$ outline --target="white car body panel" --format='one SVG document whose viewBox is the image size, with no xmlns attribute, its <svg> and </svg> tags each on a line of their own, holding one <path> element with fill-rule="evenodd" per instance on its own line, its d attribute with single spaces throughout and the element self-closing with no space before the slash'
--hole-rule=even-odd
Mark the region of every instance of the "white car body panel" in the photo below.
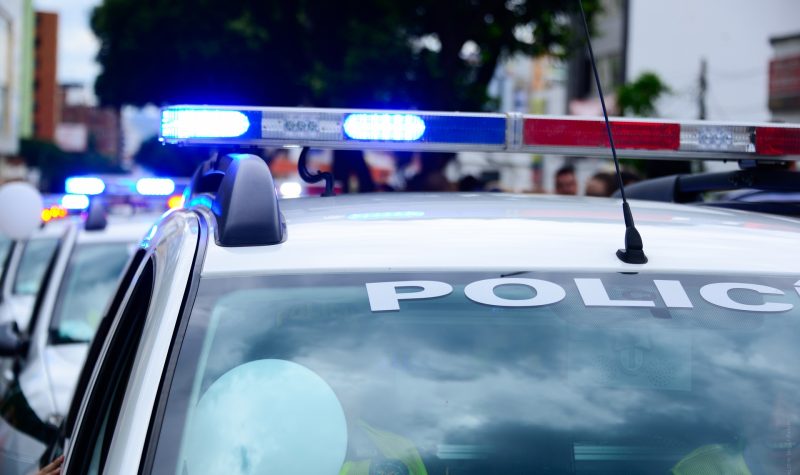
<svg viewBox="0 0 800 475">
<path fill-rule="evenodd" d="M 800 221 L 784 218 L 706 207 L 696 207 L 639 201 L 631 203 L 636 225 L 641 234 L 649 262 L 644 265 L 624 264 L 614 254 L 623 244 L 625 229 L 619 200 L 608 199 L 488 194 L 426 195 L 386 195 L 365 197 L 309 198 L 282 202 L 289 236 L 284 243 L 267 247 L 221 247 L 210 244 L 203 276 L 242 274 L 424 270 L 545 270 L 678 272 L 729 273 L 795 273 L 800 271 Z"/>
</svg>

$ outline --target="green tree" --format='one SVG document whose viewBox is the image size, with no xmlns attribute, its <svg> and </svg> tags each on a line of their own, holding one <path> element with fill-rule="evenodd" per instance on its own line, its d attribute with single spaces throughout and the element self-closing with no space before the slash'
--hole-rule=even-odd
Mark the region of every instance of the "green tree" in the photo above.
<svg viewBox="0 0 800 475">
<path fill-rule="evenodd" d="M 258 104 L 284 106 L 411 107 L 452 110 L 481 110 L 487 102 L 486 89 L 499 61 L 511 54 L 564 54 L 581 34 L 569 21 L 578 4 L 570 0 L 339 0 L 300 0 L 284 2 L 241 0 L 106 0 L 94 10 L 90 24 L 101 43 L 98 60 L 103 69 L 94 87 L 102 104 L 111 106 L 180 103 Z M 589 16 L 598 10 L 598 0 L 582 0 Z"/>
<path fill-rule="evenodd" d="M 617 104 L 622 115 L 631 115 L 643 117 L 655 115 L 655 104 L 660 97 L 665 94 L 670 92 L 669 88 L 655 73 L 649 72 L 645 72 L 640 75 L 633 81 L 620 86 L 617 91 Z"/>
</svg>

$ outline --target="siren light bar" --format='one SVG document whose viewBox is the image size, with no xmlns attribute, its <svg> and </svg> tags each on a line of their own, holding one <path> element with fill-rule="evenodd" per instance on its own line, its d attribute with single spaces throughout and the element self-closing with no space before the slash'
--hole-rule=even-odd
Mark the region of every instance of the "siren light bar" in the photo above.
<svg viewBox="0 0 800 475">
<path fill-rule="evenodd" d="M 308 147 L 344 149 L 373 149 L 423 151 L 483 151 L 545 153 L 565 155 L 607 156 L 610 150 L 603 118 L 537 116 L 514 113 L 499 114 L 342 109 L 202 106 L 170 106 L 162 110 L 161 141 L 172 144 L 241 146 Z M 800 160 L 800 125 L 768 124 L 736 124 L 699 121 L 670 121 L 639 119 L 613 118 L 610 122 L 619 156 L 632 158 L 733 160 L 738 159 L 772 159 L 794 154 Z"/>
</svg>

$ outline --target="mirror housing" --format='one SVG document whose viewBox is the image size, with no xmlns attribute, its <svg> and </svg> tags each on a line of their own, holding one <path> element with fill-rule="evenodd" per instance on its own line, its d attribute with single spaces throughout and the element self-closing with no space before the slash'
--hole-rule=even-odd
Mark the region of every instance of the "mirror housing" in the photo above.
<svg viewBox="0 0 800 475">
<path fill-rule="evenodd" d="M 21 334 L 18 328 L 16 321 L 11 321 L 0 324 L 0 357 L 15 357 L 24 353 L 27 346 L 27 341 Z"/>
</svg>

